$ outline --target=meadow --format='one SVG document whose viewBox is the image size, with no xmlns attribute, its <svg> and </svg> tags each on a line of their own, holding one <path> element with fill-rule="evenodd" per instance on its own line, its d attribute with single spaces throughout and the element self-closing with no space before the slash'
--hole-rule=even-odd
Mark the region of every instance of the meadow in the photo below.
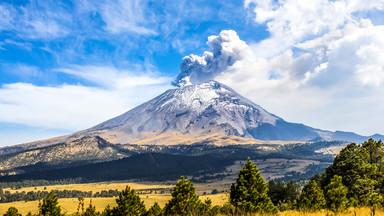
<svg viewBox="0 0 384 216">
<path fill-rule="evenodd" d="M 16 189 L 4 188 L 4 190 L 8 190 L 13 193 L 20 192 L 51 190 L 72 190 L 91 191 L 94 193 L 104 190 L 123 190 L 128 185 L 137 191 L 141 191 L 145 194 L 139 194 L 140 198 L 145 204 L 147 208 L 151 207 L 156 201 L 162 208 L 171 198 L 170 190 L 174 187 L 174 183 L 169 182 L 169 184 L 156 184 L 149 182 L 142 183 L 128 182 L 102 182 L 100 183 L 74 184 L 46 186 L 32 187 L 28 187 L 20 189 Z M 213 205 L 222 205 L 228 201 L 228 194 L 224 192 L 216 194 L 210 194 L 210 193 L 215 185 L 211 184 L 195 184 L 197 194 L 199 194 L 201 200 L 205 200 L 207 197 L 211 199 Z M 10 206 L 16 207 L 22 215 L 26 215 L 28 212 L 37 213 L 38 211 L 38 201 L 21 202 L 4 203 L 0 203 L 0 215 L 4 214 Z M 68 214 L 75 213 L 77 210 L 79 202 L 77 198 L 60 198 L 59 203 L 63 212 Z M 96 208 L 97 211 L 102 211 L 108 204 L 112 207 L 116 206 L 115 197 L 100 197 L 96 198 L 92 198 L 92 203 Z M 316 212 L 308 213 L 296 211 L 289 211 L 279 212 L 277 216 L 322 216 L 333 215 L 330 211 L 324 210 Z M 369 208 L 360 208 L 356 210 L 356 215 L 366 216 L 371 213 Z M 354 215 L 354 211 L 351 207 L 348 211 L 340 214 L 337 216 L 347 216 Z M 163 190 L 166 189 L 167 193 L 149 193 L 149 191 Z M 91 198 L 84 198 L 85 208 L 89 205 Z M 384 211 L 378 210 L 376 213 L 377 216 L 384 215 Z"/>
<path fill-rule="evenodd" d="M 16 207 L 22 215 L 26 215 L 30 210 L 33 214 L 38 212 L 37 207 L 39 201 L 31 201 L 29 202 L 22 202 L 4 203 L 0 203 L 0 215 L 4 214 L 10 206 Z M 147 207 L 152 206 L 154 202 L 158 202 L 161 207 L 164 207 L 165 203 L 170 199 L 170 194 L 164 195 L 156 194 L 158 195 L 144 195 L 140 196 L 144 202 Z M 307 213 L 296 211 L 288 211 L 280 212 L 276 215 L 281 216 L 323 216 L 334 215 L 329 211 L 324 210 L 320 211 Z M 59 204 L 62 208 L 63 212 L 68 213 L 74 213 L 77 211 L 78 203 L 78 199 L 74 198 L 70 198 L 68 199 L 59 199 Z M 116 206 L 115 198 L 92 198 L 92 204 L 95 205 L 97 211 L 102 211 L 108 204 L 112 207 Z M 220 205 L 224 204 L 227 200 L 227 195 L 223 194 L 218 194 L 214 195 L 209 195 L 199 197 L 203 200 L 207 197 L 211 198 L 214 205 Z M 368 208 L 360 208 L 356 210 L 356 216 L 367 216 L 371 214 L 370 209 Z M 337 215 L 339 216 L 350 216 L 355 214 L 352 208 L 345 212 Z M 376 216 L 384 216 L 384 211 L 380 210 L 376 211 Z M 90 198 L 85 198 L 85 208 L 89 204 Z"/>
<path fill-rule="evenodd" d="M 124 182 L 102 182 L 100 183 L 74 184 L 45 186 L 31 187 L 27 187 L 19 189 L 3 188 L 13 193 L 25 191 L 25 192 L 34 191 L 69 190 L 91 191 L 94 193 L 104 190 L 116 189 L 120 191 L 124 189 L 127 185 L 131 188 L 142 194 L 138 194 L 148 209 L 156 202 L 162 207 L 171 199 L 171 189 L 175 186 L 175 182 L 169 182 L 169 184 L 156 184 L 148 182 L 144 183 Z M 214 186 L 213 184 L 195 184 L 197 194 L 199 194 L 202 201 L 209 197 L 212 201 L 213 205 L 222 205 L 228 201 L 228 196 L 226 193 L 210 194 Z M 21 202 L 4 203 L 0 203 L 0 215 L 4 214 L 10 206 L 16 207 L 22 215 L 26 215 L 30 210 L 33 214 L 38 212 L 38 201 L 19 201 Z M 59 198 L 59 204 L 62 208 L 63 212 L 70 214 L 76 212 L 78 207 L 79 202 L 77 198 Z M 95 205 L 97 211 L 102 211 L 108 204 L 112 207 L 116 206 L 115 197 L 99 197 L 95 198 L 92 198 L 92 205 Z M 89 205 L 91 198 L 85 198 L 84 202 L 85 204 L 85 209 Z M 167 191 L 161 194 L 154 191 Z"/>
</svg>

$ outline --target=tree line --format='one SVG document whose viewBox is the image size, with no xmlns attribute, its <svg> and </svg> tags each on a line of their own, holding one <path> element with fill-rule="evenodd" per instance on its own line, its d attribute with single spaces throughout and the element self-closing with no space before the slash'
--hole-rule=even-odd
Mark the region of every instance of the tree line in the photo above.
<svg viewBox="0 0 384 216">
<path fill-rule="evenodd" d="M 101 212 L 97 212 L 91 201 L 87 208 L 84 207 L 84 199 L 80 199 L 77 211 L 74 215 L 89 216 L 151 215 L 216 215 L 220 214 L 229 215 L 247 215 L 255 213 L 262 214 L 274 214 L 280 211 L 292 209 L 304 212 L 315 212 L 323 209 L 327 209 L 335 214 L 345 211 L 350 207 L 369 207 L 372 215 L 376 214 L 377 209 L 383 207 L 384 179 L 384 143 L 370 139 L 361 145 L 353 143 L 346 146 L 335 158 L 332 165 L 327 168 L 325 172 L 312 177 L 300 192 L 298 185 L 294 182 L 273 182 L 265 183 L 257 167 L 249 158 L 238 174 L 236 181 L 230 186 L 229 202 L 222 206 L 212 206 L 212 202 L 209 198 L 202 202 L 195 192 L 195 188 L 192 182 L 182 176 L 173 189 L 171 200 L 162 208 L 156 203 L 147 210 L 135 191 L 128 186 L 121 192 L 116 200 L 117 206 L 112 209 L 109 205 Z M 57 202 L 58 196 L 52 191 L 39 204 L 39 215 L 49 215 L 62 216 L 61 209 Z M 10 207 L 4 216 L 19 215 L 14 207 Z M 33 216 L 30 212 L 27 216 Z"/>
<path fill-rule="evenodd" d="M 281 209 L 296 209 L 300 211 L 310 212 L 327 209 L 337 214 L 346 210 L 350 207 L 354 207 L 354 209 L 361 207 L 369 207 L 371 211 L 371 215 L 375 215 L 377 209 L 384 207 L 384 145 L 382 141 L 377 141 L 370 139 L 360 145 L 353 143 L 348 144 L 334 159 L 333 163 L 323 172 L 312 177 L 299 194 L 296 186 L 292 181 L 287 184 L 279 182 L 269 182 L 270 189 L 269 194 L 276 205 Z"/>
<path fill-rule="evenodd" d="M 68 179 L 56 180 L 26 180 L 14 182 L 0 182 L 0 188 L 7 188 L 16 189 L 20 189 L 24 187 L 34 187 L 41 186 L 58 185 L 71 184 L 82 183 L 84 179 L 80 178 L 66 178 Z"/>
<path fill-rule="evenodd" d="M 24 192 L 26 191 L 12 193 L 9 191 L 5 191 L 2 189 L 0 189 L 0 203 L 6 203 L 18 201 L 31 201 L 38 200 L 39 197 L 45 197 L 50 193 L 47 191 L 34 191 Z M 94 194 L 93 193 L 92 191 L 67 190 L 53 190 L 53 191 L 58 197 L 59 198 L 68 198 L 91 197 L 115 197 L 119 195 L 121 191 L 115 190 L 103 190 Z"/>
</svg>

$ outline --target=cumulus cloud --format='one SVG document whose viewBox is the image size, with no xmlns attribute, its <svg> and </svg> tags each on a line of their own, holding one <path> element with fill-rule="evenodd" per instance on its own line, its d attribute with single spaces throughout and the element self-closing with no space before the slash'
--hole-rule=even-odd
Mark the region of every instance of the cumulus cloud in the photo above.
<svg viewBox="0 0 384 216">
<path fill-rule="evenodd" d="M 296 43 L 304 41 L 312 37 L 318 37 L 330 32 L 336 31 L 343 27 L 347 24 L 352 23 L 359 22 L 360 17 L 355 17 L 354 14 L 364 11 L 375 10 L 384 10 L 384 0 L 370 1 L 368 2 L 356 0 L 338 0 L 334 1 L 326 0 L 322 0 L 306 1 L 306 2 L 291 0 L 284 1 L 280 0 L 276 1 L 268 0 L 245 0 L 245 7 L 254 9 L 255 17 L 254 21 L 259 24 L 265 24 L 271 35 L 269 39 L 263 41 L 255 45 L 255 49 L 264 50 L 263 57 L 270 57 L 294 46 Z"/>
<path fill-rule="evenodd" d="M 257 24 L 265 24 L 271 36 L 266 39 L 256 43 L 247 44 L 239 38 L 234 31 L 223 31 L 217 36 L 211 36 L 207 43 L 210 49 L 201 56 L 191 55 L 184 57 L 180 68 L 181 72 L 174 83 L 180 86 L 189 82 L 196 83 L 212 79 L 225 83 L 270 111 L 290 121 L 304 123 L 321 129 L 353 131 L 367 135 L 375 133 L 384 133 L 379 124 L 372 124 L 372 122 L 384 122 L 383 102 L 379 100 L 384 94 L 384 37 L 384 26 L 374 25 L 369 18 L 361 16 L 361 11 L 384 10 L 384 0 L 367 3 L 353 0 L 347 1 L 329 1 L 317 0 L 309 2 L 287 1 L 271 1 L 247 0 L 244 5 L 256 14 L 254 20 Z M 212 45 L 213 37 L 218 39 Z M 218 38 L 229 38 L 228 40 Z"/>
<path fill-rule="evenodd" d="M 170 87 L 169 83 L 170 79 L 152 75 L 148 75 L 148 77 L 135 75 L 126 71 L 119 73 L 118 69 L 112 67 L 78 66 L 74 66 L 69 69 L 60 68 L 64 71 L 87 81 L 96 84 L 91 86 L 65 84 L 57 86 L 38 86 L 27 83 L 14 83 L 1 86 L 0 91 L 0 113 L 7 113 L 7 115 L 0 115 L 0 122 L 19 124 L 35 127 L 68 130 L 76 130 L 85 129 L 127 111 L 137 105 L 144 102 L 150 98 L 156 96 Z M 80 74 L 84 71 L 89 70 L 95 73 L 91 76 L 90 74 Z M 100 83 L 96 80 L 103 80 L 107 83 Z M 127 81 L 129 85 L 122 83 Z M 112 86 L 107 88 L 105 85 Z"/>
</svg>

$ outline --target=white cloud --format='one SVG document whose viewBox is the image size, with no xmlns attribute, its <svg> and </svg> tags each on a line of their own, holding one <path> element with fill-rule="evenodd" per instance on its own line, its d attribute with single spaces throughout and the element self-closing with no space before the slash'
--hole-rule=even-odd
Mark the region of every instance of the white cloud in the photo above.
<svg viewBox="0 0 384 216">
<path fill-rule="evenodd" d="M 384 112 L 381 108 L 384 104 L 380 99 L 384 93 L 383 85 L 384 67 L 383 61 L 384 45 L 384 26 L 374 26 L 368 17 L 358 17 L 353 14 L 360 11 L 383 10 L 384 1 L 371 1 L 367 2 L 357 1 L 315 1 L 307 2 L 290 0 L 286 1 L 251 1 L 245 1 L 246 8 L 252 3 L 256 4 L 254 9 L 256 22 L 267 24 L 271 37 L 259 43 L 250 45 L 254 51 L 256 62 L 264 62 L 262 67 L 250 63 L 238 69 L 228 68 L 235 72 L 231 76 L 236 77 L 238 82 L 232 82 L 234 88 L 247 94 L 257 102 L 289 120 L 302 122 L 306 124 L 324 129 L 354 131 L 367 135 L 378 132 L 384 133 L 379 124 L 371 122 L 384 122 Z M 265 79 L 268 73 L 279 73 L 278 79 Z M 247 90 L 241 90 L 240 79 L 249 83 Z M 230 79 L 222 80 L 231 83 Z"/>
<path fill-rule="evenodd" d="M 96 9 L 101 15 L 106 25 L 105 30 L 111 33 L 116 34 L 130 32 L 145 35 L 156 35 L 155 26 L 149 27 L 154 16 L 147 9 L 148 1 L 136 0 L 127 1 L 121 0 L 116 1 L 103 1 L 98 4 L 96 2 Z"/>
<path fill-rule="evenodd" d="M 5 39 L 4 42 L 0 42 L 0 45 L 14 46 L 20 48 L 18 49 L 22 49 L 30 51 L 32 50 L 32 44 L 27 42 L 18 42 L 13 40 Z"/>
<path fill-rule="evenodd" d="M 96 84 L 104 88 L 111 89 L 115 89 L 132 88 L 137 86 L 156 85 L 165 83 L 170 82 L 170 78 L 166 77 L 161 77 L 158 73 L 149 71 L 145 72 L 135 71 L 123 70 L 119 70 L 113 67 L 99 66 L 83 66 L 75 65 L 70 67 L 64 68 L 59 68 L 54 70 L 56 71 L 72 75 Z"/>
<path fill-rule="evenodd" d="M 178 78 L 198 76 L 190 81 L 197 83 L 208 79 L 215 79 L 232 87 L 239 92 L 274 113 L 292 122 L 299 122 L 322 129 L 352 131 L 367 135 L 375 133 L 384 133 L 380 122 L 384 122 L 384 101 L 380 100 L 384 94 L 384 26 L 374 25 L 368 17 L 358 17 L 354 14 L 360 11 L 383 10 L 384 1 L 373 1 L 367 4 L 360 1 L 315 1 L 307 2 L 290 0 L 284 1 L 252 1 L 245 1 L 245 7 L 250 7 L 251 2 L 256 4 L 253 10 L 256 15 L 255 22 L 267 25 L 271 37 L 258 43 L 248 45 L 239 39 L 227 41 L 225 47 L 231 47 L 225 54 L 225 58 L 214 57 L 212 47 L 200 57 L 193 55 L 185 57 L 183 63 L 188 59 L 187 70 L 182 69 Z M 219 42 L 215 45 L 221 49 L 225 46 L 223 42 Z M 228 61 L 228 57 L 234 57 L 235 61 Z M 214 70 L 210 71 L 211 66 Z"/>
<path fill-rule="evenodd" d="M 33 127 L 41 127 L 72 130 L 76 130 L 85 129 L 108 119 L 116 116 L 161 93 L 170 87 L 169 83 L 170 79 L 152 75 L 144 76 L 137 76 L 124 72 L 120 74 L 116 68 L 99 68 L 91 66 L 83 67 L 78 67 L 81 71 L 75 71 L 74 68 L 62 70 L 85 79 L 90 82 L 95 82 L 102 85 L 99 87 L 91 87 L 79 85 L 63 85 L 51 87 L 41 86 L 37 86 L 26 83 L 16 83 L 4 85 L 0 88 L 0 114 L 0 122 L 6 122 L 27 125 Z M 85 69 L 93 69 L 94 74 L 88 73 Z M 112 85 L 113 87 L 106 89 L 104 85 Z M 104 78 L 105 82 L 98 83 L 97 80 L 103 80 Z"/>
<path fill-rule="evenodd" d="M 69 34 L 69 30 L 65 25 L 71 22 L 71 15 L 63 10 L 58 6 L 55 7 L 55 10 L 50 10 L 52 6 L 47 2 L 42 1 L 38 3 L 29 3 L 24 6 L 21 6 L 17 8 L 11 5 L 5 4 L 0 4 L 0 30 L 7 30 L 16 32 L 23 39 L 27 38 L 32 39 L 49 39 L 63 37 Z"/>
<path fill-rule="evenodd" d="M 319 37 L 327 33 L 336 31 L 349 23 L 359 22 L 360 17 L 354 17 L 354 14 L 361 11 L 367 11 L 373 9 L 383 10 L 384 6 L 384 0 L 379 0 L 375 1 L 343 0 L 330 1 L 328 0 L 301 1 L 293 0 L 282 1 L 262 0 L 247 0 L 244 7 L 250 7 L 251 4 L 255 4 L 254 10 L 255 16 L 255 22 L 261 24 L 266 24 L 271 35 L 270 38 L 254 45 L 254 50 L 264 50 L 261 57 L 270 57 L 280 53 L 287 49 L 289 49 L 296 44 L 304 41 L 312 37 Z"/>
<path fill-rule="evenodd" d="M 15 10 L 10 6 L 6 4 L 2 5 L 0 5 L 0 30 L 8 29 L 12 24 L 11 23 L 14 18 L 14 16 Z"/>
<path fill-rule="evenodd" d="M 9 73 L 17 76 L 23 80 L 26 80 L 30 78 L 40 78 L 42 77 L 42 73 L 39 69 L 38 67 L 19 63 L 15 64 L 3 63 L 4 64 L 0 64 L 0 69 Z"/>
</svg>

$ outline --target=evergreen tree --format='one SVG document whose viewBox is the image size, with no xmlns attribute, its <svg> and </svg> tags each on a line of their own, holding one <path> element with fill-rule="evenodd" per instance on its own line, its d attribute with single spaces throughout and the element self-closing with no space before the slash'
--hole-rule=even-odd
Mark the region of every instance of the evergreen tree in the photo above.
<svg viewBox="0 0 384 216">
<path fill-rule="evenodd" d="M 113 216 L 137 216 L 145 214 L 146 212 L 145 206 L 143 201 L 141 201 L 139 196 L 135 194 L 135 190 L 131 190 L 129 186 L 125 186 L 127 187 L 120 193 L 119 198 L 116 199 L 117 207 L 113 208 L 112 213 Z"/>
<path fill-rule="evenodd" d="M 359 204 L 357 196 L 358 195 L 354 195 L 354 197 L 351 197 L 349 200 L 349 206 L 353 207 L 353 211 L 354 215 L 355 216 L 357 215 L 357 211 L 356 210 L 359 206 Z"/>
<path fill-rule="evenodd" d="M 58 206 L 58 198 L 56 194 L 52 191 L 43 199 L 42 210 L 42 215 L 46 216 L 50 215 L 51 216 L 60 216 L 61 214 L 61 208 L 62 207 Z"/>
<path fill-rule="evenodd" d="M 194 212 L 198 211 L 199 206 L 201 205 L 201 200 L 200 202 L 199 197 L 195 192 L 195 188 L 192 182 L 191 182 L 187 179 L 184 178 L 184 176 L 181 176 L 181 179 L 177 182 L 176 186 L 172 189 L 172 199 L 166 204 L 165 209 L 165 214 L 168 215 L 187 215 L 194 214 Z"/>
<path fill-rule="evenodd" d="M 151 205 L 151 208 L 147 211 L 146 216 L 163 216 L 164 214 L 163 215 L 163 210 L 161 208 L 156 201 L 152 207 Z"/>
<path fill-rule="evenodd" d="M 231 185 L 230 192 L 230 203 L 240 210 L 240 211 L 253 213 L 276 212 L 277 210 L 267 193 L 268 193 L 268 184 L 263 182 L 264 181 L 256 165 L 254 165 L 251 161 L 249 157 L 243 168 L 239 171 L 237 181 Z"/>
<path fill-rule="evenodd" d="M 353 195 L 355 196 L 356 195 L 358 199 L 358 203 L 362 206 L 366 206 L 369 205 L 370 196 L 373 192 L 377 192 L 377 190 L 375 188 L 376 184 L 377 186 L 377 181 L 369 178 L 364 178 L 366 179 L 358 179 L 354 185 L 352 186 L 352 190 L 354 191 Z"/>
<path fill-rule="evenodd" d="M 200 210 L 198 215 L 206 216 L 210 216 L 217 215 L 219 210 L 219 207 L 217 206 L 212 207 L 212 200 L 208 198 L 203 202 L 205 203 L 201 203 Z"/>
<path fill-rule="evenodd" d="M 361 193 L 360 187 L 356 187 L 359 179 L 370 179 L 371 168 L 372 166 L 368 163 L 369 159 L 369 154 L 366 148 L 362 148 L 354 143 L 351 143 L 341 150 L 339 154 L 335 158 L 333 164 L 329 167 L 326 170 L 325 176 L 322 182 L 322 187 L 325 188 L 325 186 L 329 184 L 334 175 L 342 176 L 343 181 L 342 183 L 348 187 L 348 198 L 353 197 L 353 194 L 357 194 Z"/>
<path fill-rule="evenodd" d="M 278 205 L 282 202 L 283 202 L 285 196 L 285 192 L 284 183 L 280 181 L 275 182 L 274 180 L 270 180 L 268 183 L 268 188 L 269 188 L 268 192 L 268 196 L 270 197 L 273 204 L 277 206 Z"/>
<path fill-rule="evenodd" d="M 288 201 L 292 202 L 298 198 L 299 194 L 299 188 L 298 184 L 291 180 L 292 181 L 289 181 L 286 185 L 286 194 L 285 201 Z"/>
<path fill-rule="evenodd" d="M 268 186 L 269 190 L 268 191 L 268 195 L 271 199 L 274 205 L 278 205 L 280 206 L 283 204 L 288 204 L 292 203 L 298 198 L 299 194 L 298 185 L 292 181 L 291 181 L 286 184 L 284 182 L 278 181 L 276 182 L 272 180 L 268 182 Z"/>
<path fill-rule="evenodd" d="M 375 216 L 376 214 L 376 210 L 380 205 L 380 204 L 382 201 L 382 196 L 375 192 L 371 193 L 369 195 L 368 207 L 369 206 L 371 210 L 371 216 Z"/>
<path fill-rule="evenodd" d="M 92 200 L 91 198 L 89 206 L 86 209 L 83 215 L 86 216 L 97 216 L 101 214 L 98 212 L 96 212 L 96 207 L 92 205 Z"/>
<path fill-rule="evenodd" d="M 111 205 L 107 205 L 101 214 L 103 216 L 112 216 L 112 210 L 110 206 Z"/>
<path fill-rule="evenodd" d="M 77 209 L 77 211 L 76 215 L 83 215 L 84 213 L 84 198 L 82 195 L 79 199 L 79 203 Z M 81 208 L 81 212 L 80 214 L 80 210 Z"/>
<path fill-rule="evenodd" d="M 347 194 L 348 190 L 347 187 L 342 184 L 342 177 L 340 176 L 335 175 L 331 180 L 330 184 L 325 187 L 327 208 L 334 212 L 336 214 L 346 209 L 348 204 Z"/>
<path fill-rule="evenodd" d="M 319 210 L 323 208 L 325 204 L 325 200 L 323 191 L 322 190 L 317 184 L 316 182 L 311 180 L 308 184 L 304 186 L 302 193 L 301 193 L 298 201 L 298 205 L 299 209 L 301 209 L 305 211 L 315 211 Z"/>
<path fill-rule="evenodd" d="M 367 150 L 369 154 L 369 163 L 374 164 L 376 164 L 381 163 L 384 156 L 383 154 L 384 150 L 384 143 L 380 140 L 377 142 L 371 138 L 369 140 L 364 142 L 362 146 L 363 148 L 367 149 Z"/>
<path fill-rule="evenodd" d="M 7 211 L 4 215 L 5 216 L 21 216 L 21 214 L 19 213 L 17 208 L 13 207 L 9 207 Z"/>
<path fill-rule="evenodd" d="M 370 170 L 369 177 L 374 180 L 378 182 L 383 182 L 384 178 L 383 173 L 384 175 L 384 143 L 380 140 L 376 142 L 376 141 L 371 138 L 367 141 L 363 143 L 362 148 L 366 149 L 369 155 L 369 159 L 368 162 L 370 165 Z M 382 185 L 378 184 L 377 183 L 376 187 L 380 187 Z"/>
<path fill-rule="evenodd" d="M 38 216 L 42 216 L 43 215 L 42 210 L 42 201 L 41 203 L 42 200 L 39 194 L 38 201 L 38 209 L 39 211 Z"/>
</svg>

